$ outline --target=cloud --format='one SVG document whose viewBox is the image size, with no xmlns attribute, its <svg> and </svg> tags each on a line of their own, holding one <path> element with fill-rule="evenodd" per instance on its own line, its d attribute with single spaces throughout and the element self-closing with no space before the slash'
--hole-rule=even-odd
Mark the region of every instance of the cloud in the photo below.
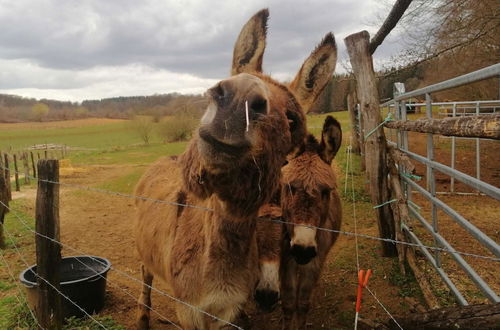
<svg viewBox="0 0 500 330">
<path fill-rule="evenodd" d="M 334 31 L 341 55 L 345 53 L 343 38 L 350 33 L 366 28 L 364 21 L 368 20 L 377 9 L 376 2 L 368 0 L 348 1 L 316 0 L 292 2 L 285 0 L 226 1 L 222 0 L 205 1 L 201 0 L 152 0 L 142 1 L 128 0 L 102 1 L 98 0 L 76 1 L 41 0 L 37 1 L 22 0 L 12 1 L 0 0 L 0 88 L 0 92 L 25 90 L 25 94 L 38 90 L 37 95 L 77 97 L 77 91 L 81 90 L 81 95 L 89 95 L 93 90 L 99 95 L 109 95 L 95 88 L 99 85 L 109 92 L 114 91 L 113 97 L 131 92 L 134 80 L 143 82 L 136 90 L 148 94 L 178 90 L 192 90 L 197 80 L 201 91 L 210 80 L 227 77 L 230 67 L 233 45 L 242 26 L 250 16 L 262 8 L 269 7 L 270 13 L 268 44 L 264 60 L 264 71 L 285 79 L 291 79 L 309 53 L 328 31 Z M 108 73 L 113 71 L 117 74 L 124 72 L 132 79 L 131 83 L 116 80 Z M 173 85 L 170 81 L 161 84 L 151 77 L 156 77 L 155 72 L 177 82 Z M 161 85 L 166 89 L 157 91 Z"/>
<path fill-rule="evenodd" d="M 47 98 L 49 94 L 52 99 L 76 101 L 82 101 L 86 99 L 98 99 L 119 96 L 149 95 L 157 93 L 174 92 L 186 94 L 197 94 L 202 93 L 218 81 L 214 79 L 200 78 L 190 74 L 183 74 L 171 72 L 163 69 L 154 68 L 141 64 L 131 64 L 120 66 L 102 66 L 81 70 L 59 70 L 46 68 L 24 61 L 12 60 L 9 66 L 12 70 L 13 74 L 20 73 L 19 85 L 8 88 L 0 87 L 4 93 L 37 98 Z M 31 77 L 36 79 L 38 83 L 27 82 L 22 74 L 28 70 Z M 3 81 L 3 74 L 0 74 L 0 81 Z M 0 61 L 1 68 L 4 61 Z"/>
</svg>

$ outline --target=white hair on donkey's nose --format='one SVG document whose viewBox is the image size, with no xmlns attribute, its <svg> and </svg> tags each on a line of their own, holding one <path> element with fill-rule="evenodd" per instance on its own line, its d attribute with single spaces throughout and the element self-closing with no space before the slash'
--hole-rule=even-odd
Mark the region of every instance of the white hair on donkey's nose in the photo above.
<svg viewBox="0 0 500 330">
<path fill-rule="evenodd" d="M 202 118 L 201 119 L 201 123 L 202 125 L 206 125 L 210 124 L 214 120 L 216 113 L 217 109 L 216 105 L 212 102 L 211 101 L 208 105 L 206 110 Z"/>
<path fill-rule="evenodd" d="M 266 289 L 274 291 L 279 291 L 280 284 L 279 275 L 279 261 L 265 261 L 261 263 L 261 273 L 258 285 L 256 290 L 262 290 Z"/>
<path fill-rule="evenodd" d="M 298 245 L 306 247 L 307 246 L 315 247 L 317 246 L 316 239 L 316 228 L 305 227 L 305 226 L 300 225 L 294 227 L 292 238 L 290 242 L 291 246 Z"/>
</svg>

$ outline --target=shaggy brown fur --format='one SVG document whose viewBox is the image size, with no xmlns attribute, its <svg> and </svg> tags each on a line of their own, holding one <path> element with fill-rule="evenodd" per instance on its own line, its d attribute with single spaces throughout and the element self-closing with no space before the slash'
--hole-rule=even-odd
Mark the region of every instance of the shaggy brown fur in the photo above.
<svg viewBox="0 0 500 330">
<path fill-rule="evenodd" d="M 281 285 L 282 307 L 284 315 L 283 324 L 283 329 L 305 329 L 307 314 L 309 310 L 311 293 L 318 280 L 323 265 L 327 255 L 337 238 L 338 234 L 304 227 L 299 225 L 313 226 L 336 230 L 340 229 L 342 215 L 340 198 L 337 189 L 336 176 L 331 167 L 331 163 L 341 144 L 341 132 L 340 125 L 334 118 L 329 116 L 325 121 L 322 136 L 322 141 L 320 145 L 313 136 L 309 136 L 300 154 L 293 158 L 282 170 L 283 177 L 282 200 L 282 207 L 285 220 L 296 225 L 286 225 L 286 236 L 283 242 L 281 273 Z"/>
<path fill-rule="evenodd" d="M 257 210 L 279 189 L 281 167 L 292 148 L 304 140 L 305 118 L 300 104 L 304 100 L 296 99 L 292 90 L 259 73 L 267 19 L 267 9 L 258 13 L 246 24 L 235 45 L 235 57 L 232 72 L 244 72 L 220 82 L 208 91 L 210 101 L 200 127 L 184 153 L 178 160 L 164 158 L 155 163 L 142 177 L 136 189 L 136 194 L 153 199 L 175 201 L 210 209 L 210 212 L 199 208 L 165 205 L 146 200 L 139 200 L 136 231 L 137 248 L 143 264 L 143 277 L 146 284 L 139 299 L 137 326 L 142 329 L 149 326 L 150 288 L 154 274 L 167 284 L 171 293 L 182 300 L 224 320 L 232 321 L 255 287 L 258 270 L 256 227 Z M 225 325 L 190 307 L 177 303 L 176 310 L 181 327 L 185 329 L 217 329 Z M 309 75 L 313 80 L 328 81 L 322 74 L 332 75 L 333 67 L 327 70 L 327 61 L 319 64 L 323 69 Z M 323 43 L 305 62 L 316 61 L 315 52 L 328 50 L 332 57 L 335 53 L 335 44 Z M 245 122 L 244 104 L 248 102 L 250 123 Z M 311 93 L 316 93 L 325 86 L 315 83 Z M 247 42 L 250 34 L 256 42 Z"/>
</svg>

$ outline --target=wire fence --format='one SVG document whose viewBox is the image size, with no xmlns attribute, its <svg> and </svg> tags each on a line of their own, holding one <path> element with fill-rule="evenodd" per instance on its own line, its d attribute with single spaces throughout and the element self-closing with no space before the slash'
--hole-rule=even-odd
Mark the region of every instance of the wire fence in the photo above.
<svg viewBox="0 0 500 330">
<path fill-rule="evenodd" d="M 213 212 L 213 209 L 197 205 L 176 202 L 157 199 L 141 196 L 112 191 L 104 189 L 70 183 L 58 182 L 36 178 L 30 176 L 30 178 L 43 182 L 69 187 L 92 192 L 95 192 L 122 197 L 130 199 L 140 200 L 173 206 L 179 206 L 203 210 L 209 212 Z M 344 235 L 391 243 L 404 245 L 412 247 L 421 247 L 422 245 L 404 241 L 379 237 L 347 231 L 336 230 L 310 225 L 294 223 L 278 219 L 272 219 L 258 218 L 258 220 L 265 221 L 270 221 L 278 223 L 304 227 L 323 231 L 336 233 Z M 439 247 L 423 245 L 423 247 L 431 250 L 448 253 L 483 259 L 498 262 L 500 262 L 500 258 L 461 251 Z M 0 166 L 0 169 L 6 169 Z"/>
<path fill-rule="evenodd" d="M 147 197 L 111 191 L 103 189 L 75 184 L 40 179 L 30 176 L 32 179 L 62 186 L 83 190 L 117 196 L 125 198 L 147 201 L 172 206 L 179 206 L 193 208 L 213 213 L 213 209 L 202 206 L 156 199 Z M 222 319 L 202 309 L 154 287 L 131 275 L 121 270 L 111 266 L 110 270 L 122 276 L 147 287 L 157 293 L 207 316 L 215 320 L 237 329 L 243 329 L 237 325 Z M 353 237 L 356 239 L 361 238 L 398 244 L 414 247 L 421 248 L 419 244 L 373 236 L 360 233 L 337 230 L 308 225 L 292 223 L 281 219 L 271 219 L 259 218 L 259 220 L 304 227 Z M 95 258 L 90 255 L 68 245 L 39 233 L 31 228 L 27 222 L 16 212 L 0 201 L 0 203 L 10 211 L 23 225 L 27 229 L 36 235 L 49 240 L 73 252 L 90 257 L 94 261 L 103 265 L 103 262 Z M 437 247 L 436 246 L 423 246 L 428 249 L 452 254 L 456 254 L 488 260 L 494 262 L 499 262 L 500 258 Z M 99 321 L 94 318 L 63 293 L 58 291 L 62 296 L 79 309 L 94 322 L 104 329 L 105 327 Z M 167 322 L 180 329 L 176 323 L 170 320 L 159 312 L 149 306 L 142 304 L 144 306 Z M 11 235 L 6 231 L 9 236 L 12 244 L 26 266 L 30 267 L 26 260 L 22 255 Z M 137 301 L 136 297 L 125 289 L 114 283 L 111 283 L 123 291 L 130 297 Z M 375 296 L 375 298 L 388 314 L 393 318 L 387 310 Z M 90 266 L 79 260 L 84 266 L 90 268 Z M 6 262 L 6 258 L 2 255 L 3 260 Z M 0 166 L 4 171 L 6 168 Z M 40 278 L 40 280 L 45 281 L 45 279 Z"/>
</svg>

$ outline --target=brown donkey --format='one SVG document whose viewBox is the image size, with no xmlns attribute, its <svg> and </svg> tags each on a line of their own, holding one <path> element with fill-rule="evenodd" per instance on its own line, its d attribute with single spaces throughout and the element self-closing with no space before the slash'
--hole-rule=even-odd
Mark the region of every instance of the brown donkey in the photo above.
<svg viewBox="0 0 500 330">
<path fill-rule="evenodd" d="M 342 134 L 340 124 L 333 117 L 328 116 L 325 121 L 322 132 L 322 138 L 320 143 L 310 134 L 304 145 L 282 170 L 282 182 L 281 203 L 284 220 L 293 224 L 285 224 L 285 236 L 282 247 L 281 272 L 281 298 L 283 313 L 283 329 L 304 329 L 306 325 L 306 317 L 309 310 L 312 291 L 318 280 L 327 255 L 337 238 L 338 234 L 320 230 L 308 226 L 312 226 L 335 230 L 340 229 L 342 215 L 340 198 L 337 189 L 336 176 L 331 166 L 333 160 L 341 144 Z"/>
<path fill-rule="evenodd" d="M 209 104 L 200 126 L 184 153 L 176 160 L 164 158 L 155 163 L 142 177 L 136 188 L 136 194 L 147 198 L 178 202 L 178 206 L 169 206 L 148 200 L 137 201 L 136 244 L 142 263 L 144 286 L 139 300 L 137 326 L 142 329 L 149 326 L 150 288 L 154 275 L 163 280 L 175 297 L 198 309 L 177 302 L 175 306 L 180 326 L 185 329 L 215 329 L 225 326 L 224 322 L 216 321 L 196 310 L 201 309 L 224 320 L 232 321 L 255 288 L 258 265 L 256 234 L 256 219 L 259 208 L 269 201 L 279 187 L 282 165 L 293 146 L 300 145 L 305 135 L 305 119 L 301 105 L 312 103 L 330 79 L 335 65 L 336 50 L 333 36 L 329 33 L 304 63 L 291 87 L 287 87 L 262 74 L 262 58 L 265 46 L 268 11 L 263 9 L 250 19 L 243 28 L 235 45 L 231 72 L 233 76 L 220 82 L 208 90 Z M 199 208 L 190 207 L 185 204 L 195 205 Z"/>
</svg>

